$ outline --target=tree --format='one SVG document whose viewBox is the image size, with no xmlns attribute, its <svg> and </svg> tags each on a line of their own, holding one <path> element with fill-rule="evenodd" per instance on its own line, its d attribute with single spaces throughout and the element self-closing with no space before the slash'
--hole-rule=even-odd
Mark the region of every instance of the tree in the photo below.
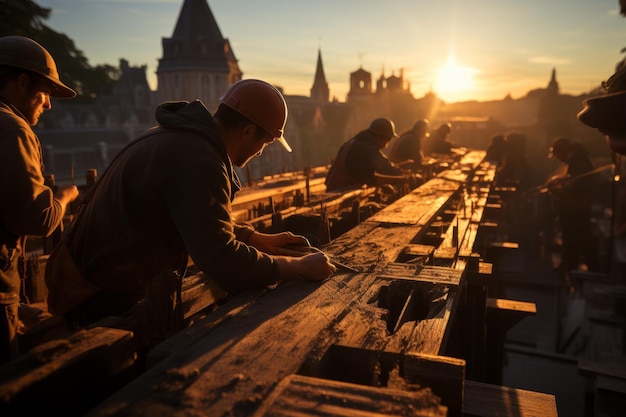
<svg viewBox="0 0 626 417">
<path fill-rule="evenodd" d="M 91 66 L 81 50 L 76 47 L 73 40 L 64 34 L 57 32 L 43 22 L 50 17 L 51 9 L 42 7 L 31 0 L 0 0 L 0 36 L 15 35 L 27 36 L 42 44 L 53 56 L 57 65 L 61 79 L 78 93 L 77 101 L 91 102 L 100 94 L 110 94 L 114 84 L 120 74 L 118 68 L 108 65 Z"/>
</svg>

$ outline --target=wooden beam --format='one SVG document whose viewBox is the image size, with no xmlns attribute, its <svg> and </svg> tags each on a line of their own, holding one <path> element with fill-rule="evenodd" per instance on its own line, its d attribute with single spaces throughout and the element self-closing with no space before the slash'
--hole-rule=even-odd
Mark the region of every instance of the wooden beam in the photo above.
<svg viewBox="0 0 626 417">
<path fill-rule="evenodd" d="M 558 415 L 556 404 L 556 399 L 554 395 L 500 386 L 466 380 L 465 382 L 463 415 L 466 417 L 557 417 Z"/>
</svg>

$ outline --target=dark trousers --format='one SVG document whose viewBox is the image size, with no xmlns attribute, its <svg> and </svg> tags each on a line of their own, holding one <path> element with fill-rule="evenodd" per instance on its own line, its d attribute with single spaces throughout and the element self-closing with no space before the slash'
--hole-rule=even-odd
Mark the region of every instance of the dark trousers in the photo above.
<svg viewBox="0 0 626 417">
<path fill-rule="evenodd" d="M 18 310 L 19 304 L 19 297 L 17 294 L 9 293 L 0 293 L 0 365 L 16 358 L 19 354 L 17 335 L 17 331 L 19 326 Z M 10 302 L 2 303 L 3 300 L 15 299 L 15 302 Z"/>
<path fill-rule="evenodd" d="M 563 246 L 563 266 L 568 270 L 577 269 L 581 263 L 585 263 L 591 271 L 597 271 L 599 267 L 596 245 L 596 241 L 593 235 L 591 224 L 591 209 L 568 208 L 570 209 L 561 209 L 559 215 L 562 232 Z"/>
</svg>

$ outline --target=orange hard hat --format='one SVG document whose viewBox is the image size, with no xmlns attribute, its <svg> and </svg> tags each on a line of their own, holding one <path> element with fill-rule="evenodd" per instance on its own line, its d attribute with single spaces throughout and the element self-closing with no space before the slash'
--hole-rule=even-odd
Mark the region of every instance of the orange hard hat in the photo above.
<svg viewBox="0 0 626 417">
<path fill-rule="evenodd" d="M 256 79 L 247 79 L 238 81 L 231 85 L 220 99 L 221 103 L 241 114 L 276 138 L 289 153 L 293 151 L 283 136 L 288 112 L 286 103 L 284 98 L 278 89 L 264 81 Z"/>
<path fill-rule="evenodd" d="M 50 96 L 57 98 L 72 98 L 76 96 L 76 92 L 61 82 L 54 59 L 51 55 L 45 48 L 35 41 L 29 38 L 21 36 L 5 36 L 0 39 L 0 65 L 4 65 L 23 69 L 37 73 L 50 80 L 53 84 Z"/>
</svg>

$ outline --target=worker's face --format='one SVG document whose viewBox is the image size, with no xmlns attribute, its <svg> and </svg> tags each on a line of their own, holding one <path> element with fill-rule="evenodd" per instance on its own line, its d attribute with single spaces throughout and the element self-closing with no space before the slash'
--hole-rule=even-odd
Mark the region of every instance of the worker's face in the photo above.
<svg viewBox="0 0 626 417">
<path fill-rule="evenodd" d="M 556 150 L 558 151 L 553 151 L 553 157 L 562 162 L 567 162 L 567 153 L 562 150 Z"/>
<path fill-rule="evenodd" d="M 392 138 L 390 137 L 378 136 L 376 140 L 377 146 L 378 144 L 379 149 L 383 149 L 388 145 Z"/>
<path fill-rule="evenodd" d="M 239 167 L 245 167 L 250 160 L 257 156 L 261 155 L 266 146 L 274 142 L 276 138 L 254 125 L 249 125 L 242 129 L 242 145 L 237 159 L 232 162 Z"/>
<path fill-rule="evenodd" d="M 12 104 L 22 113 L 31 126 L 36 125 L 42 113 L 47 110 L 51 109 L 51 103 L 50 98 L 51 86 L 49 81 L 42 77 L 33 77 L 26 74 L 21 74 L 17 80 L 20 93 L 22 97 Z"/>
</svg>

